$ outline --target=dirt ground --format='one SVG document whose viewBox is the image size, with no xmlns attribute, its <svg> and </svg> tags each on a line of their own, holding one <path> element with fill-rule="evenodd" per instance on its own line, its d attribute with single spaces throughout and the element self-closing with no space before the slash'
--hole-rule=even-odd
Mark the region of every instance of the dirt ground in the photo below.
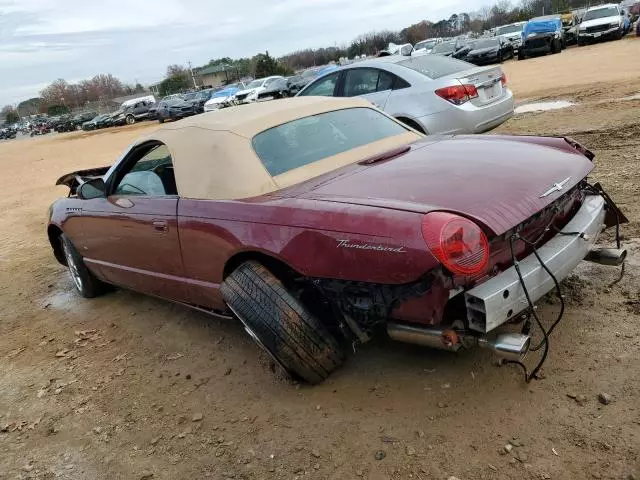
<svg viewBox="0 0 640 480">
<path fill-rule="evenodd" d="M 497 366 L 490 352 L 476 350 L 453 355 L 381 340 L 366 345 L 326 382 L 318 386 L 296 385 L 271 373 L 271 364 L 236 323 L 213 319 L 201 313 L 127 291 L 119 291 L 91 301 L 76 296 L 66 270 L 55 262 L 46 239 L 44 224 L 48 205 L 67 190 L 52 186 L 59 175 L 78 168 L 107 165 L 135 138 L 158 127 L 152 124 L 0 143 L 0 479 L 175 479 L 180 478 L 291 479 L 419 479 L 640 479 L 640 278 L 640 196 L 640 100 L 619 100 L 640 92 L 640 39 L 629 39 L 572 50 L 548 57 L 504 64 L 517 99 L 560 98 L 576 102 L 576 106 L 562 110 L 516 116 L 495 132 L 572 136 L 597 153 L 595 176 L 632 220 L 622 231 L 630 254 L 624 277 L 618 283 L 619 269 L 584 263 L 565 285 L 567 312 L 553 336 L 544 378 L 526 385 L 517 367 Z M 537 311 L 550 324 L 559 310 L 558 302 L 542 302 Z M 612 397 L 609 405 L 598 402 L 601 391 Z"/>
</svg>

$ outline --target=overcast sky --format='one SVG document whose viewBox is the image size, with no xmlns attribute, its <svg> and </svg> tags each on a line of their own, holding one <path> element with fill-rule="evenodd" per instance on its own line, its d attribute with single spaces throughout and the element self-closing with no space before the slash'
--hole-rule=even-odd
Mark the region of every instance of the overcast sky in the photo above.
<svg viewBox="0 0 640 480">
<path fill-rule="evenodd" d="M 266 50 L 277 56 L 302 48 L 345 44 L 359 34 L 373 30 L 399 29 L 424 19 L 438 20 L 460 12 L 477 10 L 489 0 L 439 0 L 436 5 L 427 0 L 225 0 L 107 0 L 103 2 L 92 0 L 0 0 L 0 106 L 37 96 L 40 90 L 57 78 L 76 81 L 101 73 L 111 73 L 127 83 L 152 83 L 161 79 L 168 64 L 192 62 L 194 66 L 205 64 L 210 58 L 250 56 Z"/>
</svg>

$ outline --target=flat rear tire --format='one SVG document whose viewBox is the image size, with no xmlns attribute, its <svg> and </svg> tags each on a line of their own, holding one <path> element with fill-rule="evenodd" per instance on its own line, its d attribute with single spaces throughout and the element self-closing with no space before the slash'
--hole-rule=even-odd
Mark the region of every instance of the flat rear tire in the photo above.
<svg viewBox="0 0 640 480">
<path fill-rule="evenodd" d="M 291 375 L 312 384 L 320 383 L 342 364 L 345 356 L 342 347 L 321 321 L 292 294 L 285 287 L 269 270 L 257 261 L 247 261 L 234 270 L 225 280 L 221 286 L 221 293 L 228 306 L 243 324 L 247 332 L 258 345 Z"/>
</svg>

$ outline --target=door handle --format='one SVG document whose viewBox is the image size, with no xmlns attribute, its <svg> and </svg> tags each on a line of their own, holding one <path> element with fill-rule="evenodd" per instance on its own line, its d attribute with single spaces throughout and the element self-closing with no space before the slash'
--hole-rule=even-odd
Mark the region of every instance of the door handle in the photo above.
<svg viewBox="0 0 640 480">
<path fill-rule="evenodd" d="M 168 230 L 168 225 L 166 221 L 156 220 L 152 222 L 153 229 L 156 231 L 161 232 L 167 232 Z"/>
</svg>

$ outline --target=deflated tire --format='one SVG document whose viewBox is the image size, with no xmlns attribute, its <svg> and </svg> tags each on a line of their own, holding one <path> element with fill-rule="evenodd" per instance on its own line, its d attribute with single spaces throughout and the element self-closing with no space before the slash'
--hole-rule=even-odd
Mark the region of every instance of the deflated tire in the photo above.
<svg viewBox="0 0 640 480">
<path fill-rule="evenodd" d="M 265 351 L 289 373 L 311 383 L 319 383 L 329 376 L 331 372 L 340 366 L 344 360 L 344 352 L 336 340 L 323 323 L 293 296 L 275 276 L 261 264 L 255 261 L 249 261 L 241 265 L 228 276 L 221 287 L 222 294 L 228 306 L 244 325 L 247 332 Z"/>
</svg>

